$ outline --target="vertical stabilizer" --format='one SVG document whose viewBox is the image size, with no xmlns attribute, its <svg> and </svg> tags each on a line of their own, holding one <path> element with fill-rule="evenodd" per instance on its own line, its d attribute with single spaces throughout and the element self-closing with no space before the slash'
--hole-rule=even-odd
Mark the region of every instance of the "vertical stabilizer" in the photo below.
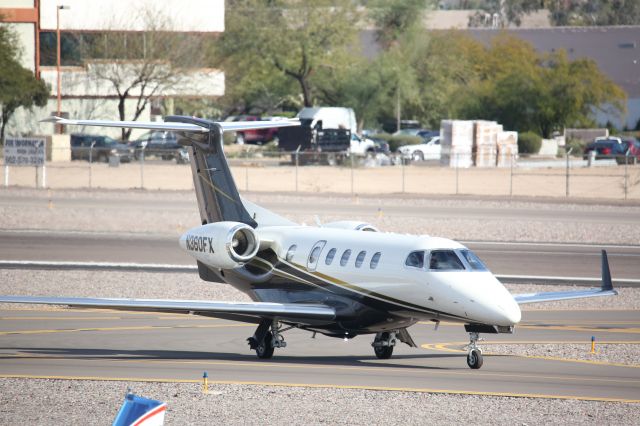
<svg viewBox="0 0 640 426">
<path fill-rule="evenodd" d="M 222 129 L 220 125 L 212 121 L 189 117 L 177 116 L 170 116 L 165 118 L 165 122 L 178 122 L 195 124 L 210 129 L 205 133 L 183 133 L 180 144 L 188 146 L 194 183 L 202 224 L 224 221 L 231 221 L 244 223 L 255 228 L 257 224 L 247 211 L 241 200 L 223 151 Z"/>
</svg>

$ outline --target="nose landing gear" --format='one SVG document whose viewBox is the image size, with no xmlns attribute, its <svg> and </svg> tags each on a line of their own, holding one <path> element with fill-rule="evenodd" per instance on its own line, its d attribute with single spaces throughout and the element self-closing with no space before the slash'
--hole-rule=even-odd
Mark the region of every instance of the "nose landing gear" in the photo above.
<svg viewBox="0 0 640 426">
<path fill-rule="evenodd" d="M 394 347 L 396 344 L 396 334 L 395 330 L 394 332 L 383 332 L 377 333 L 373 343 L 372 344 L 376 357 L 380 359 L 390 359 L 393 353 Z"/>
<path fill-rule="evenodd" d="M 477 341 L 480 340 L 478 332 L 470 332 L 470 342 L 468 346 L 467 345 L 468 350 L 467 361 L 468 366 L 472 369 L 479 369 L 483 364 L 483 358 L 481 349 L 477 345 Z"/>
</svg>

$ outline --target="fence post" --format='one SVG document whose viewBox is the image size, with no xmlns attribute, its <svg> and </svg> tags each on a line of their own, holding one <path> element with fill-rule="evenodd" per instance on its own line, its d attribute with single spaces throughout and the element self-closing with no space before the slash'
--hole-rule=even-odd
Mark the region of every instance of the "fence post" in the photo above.
<svg viewBox="0 0 640 426">
<path fill-rule="evenodd" d="M 630 148 L 626 150 L 625 157 L 624 178 L 624 198 L 625 202 L 627 200 L 628 192 L 628 164 L 629 160 Z"/>
<path fill-rule="evenodd" d="M 401 153 L 400 158 L 400 160 L 402 172 L 402 193 L 405 193 L 405 160 Z"/>
<path fill-rule="evenodd" d="M 459 191 L 459 153 L 456 153 L 454 159 L 455 157 L 455 178 L 456 176 L 455 183 L 455 194 L 458 195 Z"/>
<path fill-rule="evenodd" d="M 7 187 L 9 186 L 9 168 L 8 164 L 5 163 L 4 170 L 4 186 Z"/>
<path fill-rule="evenodd" d="M 89 157 L 89 189 L 92 189 L 92 154 L 94 146 L 96 142 L 94 141 L 93 141 L 90 146 Z"/>
<path fill-rule="evenodd" d="M 511 154 L 510 159 L 510 188 L 509 193 L 510 199 L 513 195 L 513 170 L 514 154 Z"/>
<path fill-rule="evenodd" d="M 574 147 L 570 147 L 566 152 L 566 197 L 569 197 L 570 193 L 569 187 L 570 189 L 570 155 Z"/>
<path fill-rule="evenodd" d="M 42 187 L 45 188 L 47 187 L 46 182 L 46 166 L 44 163 L 42 166 Z"/>
<path fill-rule="evenodd" d="M 354 157 L 353 153 L 350 154 L 351 172 L 351 195 L 355 194 L 354 193 L 354 160 L 353 162 Z"/>
<path fill-rule="evenodd" d="M 295 191 L 297 194 L 298 190 L 298 178 L 299 158 L 299 152 L 301 148 L 300 144 L 296 149 L 295 154 Z"/>
<path fill-rule="evenodd" d="M 249 190 L 249 173 L 248 169 L 249 157 L 249 149 L 247 148 L 245 152 L 246 155 L 244 156 L 246 157 L 245 162 L 245 192 L 248 192 Z"/>
<path fill-rule="evenodd" d="M 142 146 L 141 150 L 140 159 L 141 187 L 141 189 L 144 189 L 144 169 L 145 153 L 146 145 Z"/>
</svg>

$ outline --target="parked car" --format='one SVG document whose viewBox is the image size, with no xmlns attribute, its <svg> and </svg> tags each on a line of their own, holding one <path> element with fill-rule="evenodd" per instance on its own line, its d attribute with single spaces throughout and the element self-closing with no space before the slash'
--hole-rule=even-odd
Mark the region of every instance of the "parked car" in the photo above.
<svg viewBox="0 0 640 426">
<path fill-rule="evenodd" d="M 71 160 L 77 160 L 81 159 L 86 160 L 107 162 L 110 156 L 119 156 L 121 162 L 130 162 L 134 154 L 134 150 L 126 144 L 119 143 L 118 141 L 110 137 L 101 135 L 83 134 L 74 133 L 70 135 L 71 155 Z"/>
<path fill-rule="evenodd" d="M 595 159 L 613 159 L 619 156 L 625 156 L 627 145 L 623 143 L 621 138 L 615 137 L 598 137 L 591 143 L 590 143 L 584 148 L 583 159 L 588 159 L 592 151 L 595 152 Z"/>
<path fill-rule="evenodd" d="M 418 131 L 416 135 L 422 138 L 427 142 L 432 138 L 438 136 L 440 136 L 440 132 L 439 130 L 435 130 L 421 129 L 422 130 Z"/>
<path fill-rule="evenodd" d="M 406 145 L 399 147 L 398 150 L 401 154 L 403 158 L 408 158 L 414 161 L 433 160 L 439 160 L 441 155 L 440 136 L 435 136 L 428 141 L 422 144 Z"/>
<path fill-rule="evenodd" d="M 173 132 L 165 131 L 149 131 L 131 143 L 135 151 L 135 159 L 139 161 L 144 149 L 144 154 L 145 158 L 149 156 L 156 156 L 166 160 L 175 160 L 179 164 L 188 162 L 188 153 L 186 148 L 178 143 L 177 135 Z"/>
<path fill-rule="evenodd" d="M 350 153 L 363 156 L 373 156 L 376 151 L 376 143 L 369 138 L 361 137 L 354 133 L 351 133 Z"/>
<path fill-rule="evenodd" d="M 629 164 L 636 164 L 640 163 L 640 141 L 633 139 L 627 139 L 622 141 L 625 156 L 616 156 L 616 162 L 620 165 L 625 164 L 626 161 Z M 626 155 L 628 149 L 629 153 L 628 158 Z"/>
<path fill-rule="evenodd" d="M 236 132 L 235 143 L 238 144 L 254 144 L 261 145 L 277 138 L 278 128 L 265 128 L 263 129 L 255 129 Z M 266 117 L 262 118 L 258 116 L 246 115 L 239 115 L 237 116 L 231 116 L 224 120 L 227 121 L 251 121 L 274 120 L 280 119 L 278 117 Z"/>
</svg>

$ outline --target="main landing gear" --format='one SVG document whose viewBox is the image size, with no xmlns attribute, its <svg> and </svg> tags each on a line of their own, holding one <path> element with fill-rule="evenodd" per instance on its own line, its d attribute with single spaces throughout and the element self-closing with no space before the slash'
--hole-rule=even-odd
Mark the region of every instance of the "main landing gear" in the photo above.
<svg viewBox="0 0 640 426">
<path fill-rule="evenodd" d="M 262 320 L 260 323 L 253 336 L 247 339 L 251 349 L 256 351 L 256 355 L 261 359 L 269 359 L 273 356 L 275 348 L 282 348 L 286 347 L 286 343 L 281 333 L 294 327 L 283 329 L 277 320 Z"/>
<path fill-rule="evenodd" d="M 472 369 L 479 369 L 483 364 L 483 358 L 481 349 L 477 345 L 477 341 L 480 340 L 478 332 L 470 332 L 470 342 L 468 346 L 467 345 L 468 350 L 467 361 L 468 366 Z"/>
</svg>

